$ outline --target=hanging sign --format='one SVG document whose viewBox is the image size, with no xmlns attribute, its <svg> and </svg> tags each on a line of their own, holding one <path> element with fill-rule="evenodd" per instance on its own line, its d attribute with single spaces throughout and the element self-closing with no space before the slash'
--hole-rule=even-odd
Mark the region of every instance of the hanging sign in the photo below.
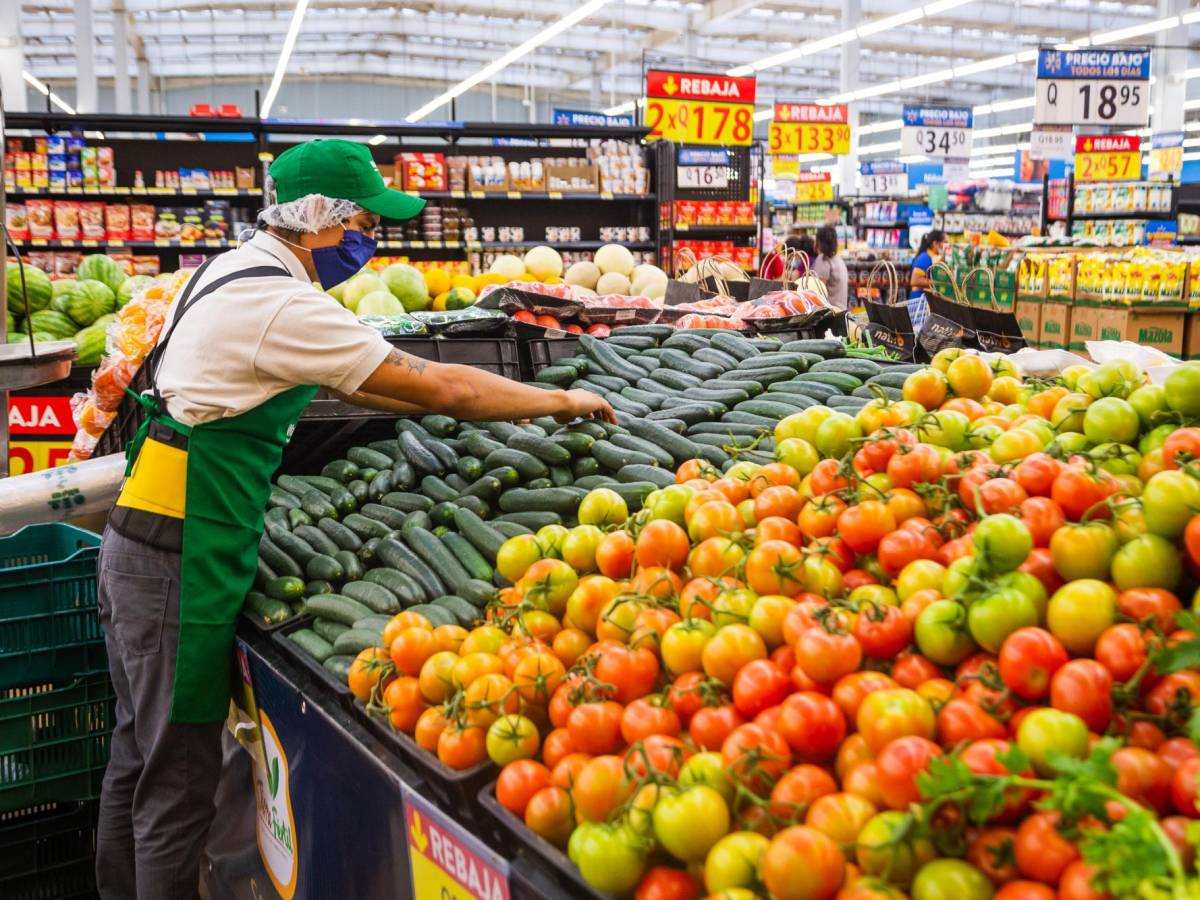
<svg viewBox="0 0 1200 900">
<path fill-rule="evenodd" d="M 1138 180 L 1141 175 L 1140 137 L 1133 135 L 1081 135 L 1076 137 L 1074 161 L 1074 177 L 1077 182 L 1096 181 Z"/>
<path fill-rule="evenodd" d="M 52 468 L 66 462 L 76 430 L 68 395 L 44 396 L 10 395 L 8 402 L 8 427 L 12 439 L 10 444 L 9 475 L 16 475 Z"/>
<path fill-rule="evenodd" d="M 772 176 L 778 179 L 793 179 L 799 174 L 800 168 L 799 159 L 797 155 L 793 154 L 775 154 L 770 156 L 772 168 Z"/>
<path fill-rule="evenodd" d="M 1128 127 L 1143 127 L 1148 124 L 1150 111 L 1151 50 L 1144 49 L 1088 48 L 1068 51 L 1044 49 L 1039 51 L 1038 60 L 1034 122 L 1038 124 L 1094 125 Z"/>
<path fill-rule="evenodd" d="M 1171 179 L 1178 181 L 1182 172 L 1184 132 L 1170 132 L 1152 135 L 1149 168 L 1149 177 L 1154 180 L 1164 180 Z"/>
<path fill-rule="evenodd" d="M 905 193 L 908 189 L 908 178 L 907 165 L 893 161 L 883 162 L 864 162 L 860 164 L 860 189 L 867 195 L 890 196 Z"/>
<path fill-rule="evenodd" d="M 806 203 L 832 202 L 833 196 L 831 173 L 827 172 L 804 172 L 797 175 L 795 186 L 795 202 L 799 204 Z"/>
<path fill-rule="evenodd" d="M 917 155 L 930 157 L 963 159 L 969 157 L 971 152 L 971 130 L 973 126 L 973 113 L 972 108 L 904 106 L 902 112 L 901 155 Z"/>
<path fill-rule="evenodd" d="M 756 79 L 752 77 L 736 77 L 700 73 L 651 69 L 646 72 L 646 103 L 644 109 L 644 124 L 650 129 L 647 140 L 666 139 L 677 143 L 746 146 L 752 143 L 754 105 L 756 94 Z"/>
<path fill-rule="evenodd" d="M 554 109 L 552 113 L 552 123 L 557 126 L 579 126 L 600 127 L 631 126 L 635 124 L 633 115 L 610 116 L 603 113 L 574 110 Z"/>
<path fill-rule="evenodd" d="M 1074 143 L 1072 129 L 1068 126 L 1045 126 L 1034 128 L 1031 134 L 1030 153 L 1030 158 L 1034 160 L 1069 160 L 1073 158 L 1074 152 Z"/>
<path fill-rule="evenodd" d="M 799 103 L 775 103 L 773 119 L 769 131 L 768 149 L 772 154 L 807 153 L 817 153 L 837 155 L 849 154 L 850 145 L 850 131 L 848 106 Z"/>
<path fill-rule="evenodd" d="M 411 866 L 413 897 L 417 900 L 444 900 L 449 897 L 465 900 L 509 900 L 508 864 L 473 835 L 405 785 L 404 794 L 406 833 Z"/>
</svg>

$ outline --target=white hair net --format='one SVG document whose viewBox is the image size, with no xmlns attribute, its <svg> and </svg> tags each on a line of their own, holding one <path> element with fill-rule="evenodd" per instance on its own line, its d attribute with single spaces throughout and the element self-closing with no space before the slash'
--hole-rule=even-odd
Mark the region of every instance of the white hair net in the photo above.
<svg viewBox="0 0 1200 900">
<path fill-rule="evenodd" d="M 302 233 L 315 233 L 343 222 L 355 215 L 365 210 L 352 200 L 328 197 L 318 194 L 310 194 L 285 203 L 270 203 L 275 197 L 273 180 L 268 177 L 263 195 L 270 204 L 259 214 L 259 220 L 264 224 Z"/>
</svg>

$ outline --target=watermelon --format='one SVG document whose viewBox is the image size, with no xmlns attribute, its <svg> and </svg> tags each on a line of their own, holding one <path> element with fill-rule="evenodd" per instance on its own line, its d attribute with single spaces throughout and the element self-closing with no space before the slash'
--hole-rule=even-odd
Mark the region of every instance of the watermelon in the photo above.
<svg viewBox="0 0 1200 900">
<path fill-rule="evenodd" d="M 128 278 L 122 283 L 116 293 L 117 309 L 121 309 L 139 293 L 152 283 L 153 277 L 145 275 L 137 275 Z"/>
<path fill-rule="evenodd" d="M 100 317 L 89 327 L 102 329 L 106 330 L 109 325 L 117 319 L 116 314 L 109 313 Z"/>
<path fill-rule="evenodd" d="M 402 263 L 395 263 L 385 268 L 381 273 L 382 280 L 387 288 L 402 305 L 405 312 L 420 311 L 429 306 L 430 299 L 422 272 L 412 266 Z"/>
<path fill-rule="evenodd" d="M 114 292 L 102 282 L 88 279 L 79 281 L 66 296 L 64 301 L 66 314 L 80 327 L 86 327 L 103 315 L 115 312 L 116 306 L 116 298 Z"/>
<path fill-rule="evenodd" d="M 25 334 L 29 334 L 29 327 L 28 320 L 19 316 L 16 320 L 15 328 L 13 330 L 19 333 Z"/>
<path fill-rule="evenodd" d="M 8 307 L 22 313 L 25 307 L 22 295 L 22 269 L 24 274 L 25 294 L 31 312 L 48 309 L 52 298 L 52 283 L 46 273 L 31 265 L 19 266 L 16 262 L 6 265 L 6 294 Z"/>
<path fill-rule="evenodd" d="M 81 280 L 95 280 L 104 284 L 115 294 L 127 277 L 125 272 L 115 260 L 104 254 L 92 254 L 85 257 L 77 268 L 77 277 Z"/>
<path fill-rule="evenodd" d="M 77 279 L 73 278 L 62 278 L 52 281 L 52 297 L 56 299 L 60 296 L 66 293 L 77 283 Z"/>
<path fill-rule="evenodd" d="M 6 310 L 6 332 L 11 333 L 16 330 L 15 318 L 11 310 Z"/>
<path fill-rule="evenodd" d="M 93 326 L 80 330 L 75 336 L 77 347 L 77 355 L 76 364 L 90 366 L 98 365 L 106 349 L 106 336 L 103 329 Z"/>
<path fill-rule="evenodd" d="M 76 323 L 69 317 L 59 312 L 52 310 L 42 310 L 32 314 L 30 318 L 30 325 L 35 333 L 44 333 L 52 335 L 56 339 L 68 339 L 73 337 L 78 329 Z"/>
<path fill-rule="evenodd" d="M 7 335 L 7 343 L 11 344 L 15 343 L 19 343 L 27 340 L 28 335 L 23 333 L 10 331 Z"/>
<path fill-rule="evenodd" d="M 33 338 L 36 343 L 52 342 L 62 340 L 62 338 L 46 332 L 34 332 Z"/>
</svg>

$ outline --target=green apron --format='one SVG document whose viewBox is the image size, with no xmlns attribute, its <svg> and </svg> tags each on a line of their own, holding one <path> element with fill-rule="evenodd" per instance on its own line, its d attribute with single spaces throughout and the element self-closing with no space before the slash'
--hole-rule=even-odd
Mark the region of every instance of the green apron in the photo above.
<svg viewBox="0 0 1200 900">
<path fill-rule="evenodd" d="M 315 386 L 296 386 L 241 414 L 189 427 L 170 418 L 153 382 L 155 368 L 150 369 L 152 393 L 136 397 L 148 412 L 145 421 L 127 450 L 132 470 L 153 422 L 186 439 L 186 495 L 182 525 L 180 588 L 180 620 L 170 720 L 179 723 L 203 723 L 224 720 L 228 711 L 235 623 L 256 574 L 256 559 L 272 477 L 281 462 L 282 452 L 301 414 L 319 389 Z M 181 318 L 195 302 L 235 278 L 291 275 L 284 269 L 260 267 L 220 278 L 192 298 L 186 289 L 170 329 L 155 349 L 156 363 Z M 129 537 L 131 519 L 145 519 L 145 510 L 123 509 L 118 501 L 122 521 L 113 525 Z M 205 263 L 189 282 L 189 288 L 198 281 Z"/>
</svg>

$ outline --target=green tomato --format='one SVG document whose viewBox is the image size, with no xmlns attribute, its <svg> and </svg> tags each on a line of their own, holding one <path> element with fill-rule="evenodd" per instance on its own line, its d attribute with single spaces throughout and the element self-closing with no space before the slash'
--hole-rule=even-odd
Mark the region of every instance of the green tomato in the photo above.
<svg viewBox="0 0 1200 900">
<path fill-rule="evenodd" d="M 910 893 L 912 900 L 991 900 L 995 892 L 995 887 L 986 875 L 977 867 L 963 860 L 946 858 L 929 862 L 918 871 L 913 881 Z"/>
<path fill-rule="evenodd" d="M 1018 746 L 1028 756 L 1036 771 L 1042 774 L 1052 774 L 1053 770 L 1050 760 L 1052 754 L 1060 754 L 1067 757 L 1082 759 L 1088 754 L 1089 738 L 1087 727 L 1083 720 L 1074 714 L 1051 708 L 1041 708 L 1030 713 L 1021 721 L 1017 735 Z"/>
<path fill-rule="evenodd" d="M 1091 367 L 1083 364 L 1078 364 L 1067 367 L 1061 372 L 1059 377 L 1065 387 L 1070 391 L 1076 391 L 1081 377 L 1092 371 Z"/>
<path fill-rule="evenodd" d="M 515 714 L 508 714 L 499 717 L 489 727 L 486 735 L 485 744 L 489 758 L 497 765 L 502 767 L 515 760 L 531 758 L 536 755 L 540 742 L 537 726 L 527 717 Z"/>
<path fill-rule="evenodd" d="M 927 589 L 941 589 L 947 569 L 935 560 L 925 559 L 918 559 L 910 562 L 902 569 L 896 579 L 895 584 L 896 593 L 901 601 L 905 600 L 918 590 Z"/>
<path fill-rule="evenodd" d="M 1009 514 L 1004 513 L 988 516 L 979 522 L 973 536 L 973 543 L 984 567 L 992 573 L 1001 573 L 1014 570 L 1025 561 L 1033 547 L 1033 538 L 1027 526 L 1019 519 Z"/>
<path fill-rule="evenodd" d="M 694 785 L 679 791 L 662 790 L 653 812 L 654 830 L 659 842 L 668 853 L 684 862 L 701 861 L 717 841 L 728 833 L 730 821 L 728 805 L 718 791 L 705 785 Z"/>
<path fill-rule="evenodd" d="M 1140 500 L 1123 501 L 1116 512 L 1114 526 L 1117 532 L 1118 541 L 1123 544 L 1138 536 L 1147 533 L 1145 519 Z"/>
<path fill-rule="evenodd" d="M 1006 638 L 1013 632 L 1023 627 L 1038 625 L 1038 611 L 1031 598 L 1019 590 L 1002 588 L 990 592 L 972 603 L 968 611 L 968 625 L 972 638 L 985 650 L 991 653 L 997 653 Z"/>
<path fill-rule="evenodd" d="M 954 560 L 945 568 L 940 590 L 944 597 L 967 599 L 972 590 L 976 594 L 980 593 L 978 588 L 971 589 L 971 581 L 978 574 L 979 564 L 979 558 L 974 555 L 965 555 Z"/>
<path fill-rule="evenodd" d="M 1018 570 L 1001 575 L 994 580 L 996 588 L 1013 589 L 1025 595 L 1033 605 L 1037 615 L 1038 623 L 1045 621 L 1048 598 L 1045 586 L 1037 577 L 1029 573 Z"/>
<path fill-rule="evenodd" d="M 967 436 L 967 445 L 972 449 L 987 449 L 1005 432 L 998 426 L 989 422 L 982 425 L 972 425 Z"/>
<path fill-rule="evenodd" d="M 902 426 L 909 427 L 918 421 L 925 413 L 924 407 L 915 401 L 900 400 L 894 403 L 894 409 L 898 411 L 902 418 Z"/>
<path fill-rule="evenodd" d="M 500 574 L 514 584 L 524 575 L 527 569 L 542 558 L 542 551 L 536 536 L 531 534 L 517 536 L 506 540 L 498 552 L 496 568 Z"/>
<path fill-rule="evenodd" d="M 852 449 L 854 439 L 862 436 L 858 425 L 854 418 L 846 413 L 834 412 L 823 421 L 817 430 L 813 444 L 824 458 L 840 458 Z"/>
<path fill-rule="evenodd" d="M 1062 586 L 1051 597 L 1047 606 L 1047 627 L 1074 656 L 1091 656 L 1099 636 L 1116 621 L 1117 605 L 1117 594 L 1110 585 L 1097 579 L 1078 579 Z"/>
<path fill-rule="evenodd" d="M 1078 378 L 1077 389 L 1094 399 L 1113 397 L 1125 398 L 1129 394 L 1129 384 L 1126 378 L 1126 373 L 1122 366 L 1116 363 L 1110 362 L 1089 371 Z"/>
<path fill-rule="evenodd" d="M 582 524 L 570 530 L 562 545 L 562 559 L 570 565 L 578 574 L 583 575 L 596 571 L 595 553 L 605 534 L 597 525 Z"/>
<path fill-rule="evenodd" d="M 1112 560 L 1112 580 L 1120 591 L 1141 587 L 1156 587 L 1174 591 L 1181 581 L 1183 572 L 1179 552 L 1171 542 L 1155 534 L 1146 534 L 1132 539 L 1119 548 Z"/>
<path fill-rule="evenodd" d="M 562 544 L 569 534 L 569 530 L 561 524 L 550 524 L 542 527 L 535 533 L 543 558 L 562 559 Z"/>
<path fill-rule="evenodd" d="M 1177 366 L 1167 377 L 1163 385 L 1169 407 L 1189 418 L 1200 418 L 1200 361 L 1190 361 Z"/>
<path fill-rule="evenodd" d="M 955 600 L 936 600 L 922 611 L 915 622 L 915 639 L 920 652 L 936 664 L 949 666 L 958 664 L 975 650 L 975 644 L 968 630 L 966 609 Z"/>
<path fill-rule="evenodd" d="M 871 818 L 859 833 L 855 845 L 855 860 L 865 875 L 878 877 L 890 883 L 903 886 L 909 884 L 918 870 L 938 855 L 934 845 L 921 829 L 912 828 L 911 814 L 901 811 L 885 811 Z"/>
<path fill-rule="evenodd" d="M 626 502 L 620 495 L 608 488 L 597 488 L 588 492 L 581 502 L 578 511 L 577 516 L 581 525 L 609 526 L 622 524 L 628 519 L 628 507 Z"/>
<path fill-rule="evenodd" d="M 1082 393 L 1070 393 L 1062 397 L 1055 406 L 1051 414 L 1050 423 L 1058 433 L 1069 432 L 1082 432 L 1085 413 L 1092 400 L 1088 394 Z"/>
<path fill-rule="evenodd" d="M 579 869 L 582 877 L 590 886 L 599 891 L 622 895 L 631 892 L 641 878 L 647 860 L 642 847 L 644 843 L 628 826 L 588 822 L 584 822 L 573 830 L 568 843 L 568 857 Z"/>
<path fill-rule="evenodd" d="M 681 526 L 685 526 L 684 511 L 688 502 L 694 494 L 693 489 L 685 485 L 676 484 L 651 492 L 646 498 L 643 507 L 649 511 L 649 518 L 653 520 L 664 519 L 672 521 Z"/>
<path fill-rule="evenodd" d="M 677 781 L 679 787 L 688 787 L 694 785 L 704 785 L 715 790 L 728 802 L 732 802 L 735 795 L 735 787 L 720 752 L 705 751 L 692 755 L 681 767 Z"/>
<path fill-rule="evenodd" d="M 1028 436 L 1030 433 L 1019 428 L 1013 428 L 997 437 L 988 451 L 992 459 L 998 463 L 1011 462 L 1022 459 L 1037 449 Z"/>
<path fill-rule="evenodd" d="M 756 832 L 738 831 L 723 836 L 709 851 L 704 863 L 704 881 L 706 890 L 712 895 L 734 888 L 754 888 L 757 884 L 762 859 L 770 842 L 769 838 Z"/>
<path fill-rule="evenodd" d="M 1093 448 L 1090 455 L 1097 463 L 1100 468 L 1115 475 L 1135 475 L 1142 460 L 1142 455 L 1133 447 L 1125 443 L 1116 443 L 1111 442 L 1100 444 Z"/>
<path fill-rule="evenodd" d="M 1200 481 L 1180 470 L 1169 470 L 1156 473 L 1146 482 L 1141 498 L 1147 531 L 1174 540 L 1180 537 L 1193 515 L 1200 511 Z"/>
<path fill-rule="evenodd" d="M 774 436 L 777 444 L 789 438 L 799 438 L 815 446 L 817 432 L 821 425 L 829 418 L 834 415 L 834 410 L 825 406 L 814 406 L 786 417 L 777 424 L 774 430 Z"/>
<path fill-rule="evenodd" d="M 880 500 L 894 487 L 890 478 L 885 472 L 876 472 L 863 479 L 859 487 L 857 495 L 859 502 L 866 500 Z"/>
<path fill-rule="evenodd" d="M 1131 393 L 1128 399 L 1131 406 L 1136 410 L 1143 427 L 1149 427 L 1155 413 L 1164 412 L 1168 409 L 1167 397 L 1165 388 L 1152 384 L 1140 387 Z"/>
<path fill-rule="evenodd" d="M 1051 537 L 1050 548 L 1056 571 L 1067 581 L 1085 578 L 1106 579 L 1109 573 L 1112 559 L 1118 548 L 1117 533 L 1105 523 L 1095 521 L 1081 524 L 1068 524 L 1058 529 Z"/>
<path fill-rule="evenodd" d="M 801 476 L 808 475 L 820 460 L 820 456 L 815 448 L 807 441 L 801 438 L 787 438 L 777 444 L 774 453 L 775 460 L 790 466 L 796 470 Z"/>
<path fill-rule="evenodd" d="M 1171 436 L 1178 427 L 1173 424 L 1164 424 L 1155 427 L 1142 436 L 1138 445 L 1139 452 L 1144 456 L 1150 453 L 1154 450 L 1162 448 L 1167 438 Z"/>
<path fill-rule="evenodd" d="M 967 433 L 971 423 L 965 415 L 954 410 L 940 410 L 928 414 L 917 427 L 916 434 L 921 441 L 956 451 L 967 448 Z"/>
<path fill-rule="evenodd" d="M 1046 447 L 1057 437 L 1057 433 L 1047 422 L 1040 420 L 1031 420 L 1016 427 L 1020 430 L 1028 431 L 1038 436 L 1042 448 Z"/>
<path fill-rule="evenodd" d="M 1084 434 L 1095 443 L 1114 442 L 1127 444 L 1135 440 L 1138 436 L 1141 424 L 1138 414 L 1128 401 L 1116 397 L 1108 396 L 1094 401 L 1085 411 L 1083 425 Z"/>
<path fill-rule="evenodd" d="M 1087 450 L 1091 444 L 1090 440 L 1081 432 L 1065 432 L 1057 436 L 1046 448 L 1048 452 L 1053 448 L 1058 448 L 1061 452 L 1061 456 L 1066 457 Z"/>
</svg>

